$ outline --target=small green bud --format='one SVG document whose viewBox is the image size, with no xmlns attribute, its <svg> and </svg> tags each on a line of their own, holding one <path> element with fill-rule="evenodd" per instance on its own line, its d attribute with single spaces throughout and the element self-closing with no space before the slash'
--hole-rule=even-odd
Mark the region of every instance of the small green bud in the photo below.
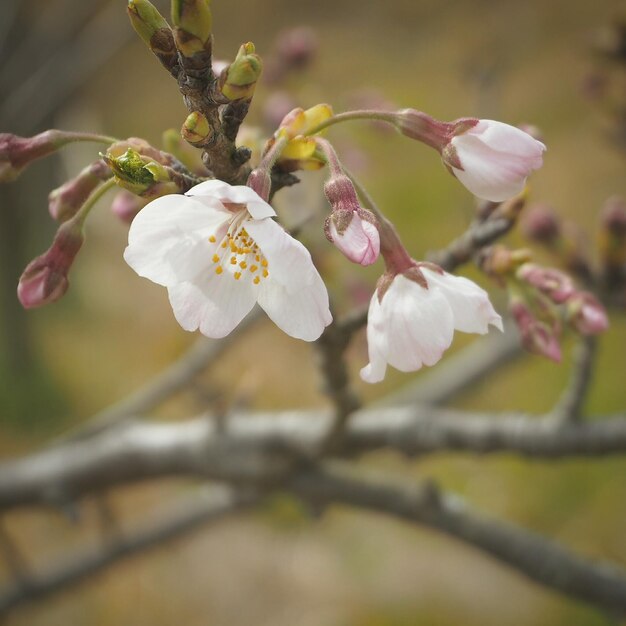
<svg viewBox="0 0 626 626">
<path fill-rule="evenodd" d="M 168 23 L 155 7 L 147 0 L 129 0 L 127 10 L 133 28 L 159 60 L 169 71 L 176 65 L 177 57 L 173 34 Z"/>
<path fill-rule="evenodd" d="M 212 26 L 212 17 L 209 0 L 172 0 L 172 21 L 175 27 L 175 34 L 177 47 L 183 56 L 190 57 L 199 52 L 205 51 L 210 45 Z"/>
<path fill-rule="evenodd" d="M 137 195 L 144 197 L 156 197 L 165 193 L 174 193 L 178 191 L 178 185 L 172 181 L 171 170 L 146 156 L 140 154 L 132 148 L 128 148 L 121 156 L 113 156 L 109 154 L 101 156 L 114 173 L 116 183 L 121 187 Z"/>
<path fill-rule="evenodd" d="M 182 127 L 181 132 L 182 137 L 188 142 L 192 144 L 200 144 L 205 143 L 212 134 L 212 130 L 206 117 L 202 113 L 195 111 L 190 114 L 186 119 Z"/>
<path fill-rule="evenodd" d="M 235 59 L 223 75 L 221 89 L 224 96 L 231 100 L 239 100 L 252 98 L 258 80 L 261 74 L 263 66 L 262 60 L 255 52 L 254 44 L 249 42 L 241 46 Z"/>
</svg>

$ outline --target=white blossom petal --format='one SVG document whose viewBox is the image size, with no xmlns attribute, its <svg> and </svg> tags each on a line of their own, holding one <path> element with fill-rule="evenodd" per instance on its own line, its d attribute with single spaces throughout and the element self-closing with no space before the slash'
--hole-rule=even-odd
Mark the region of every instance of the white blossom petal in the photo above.
<svg viewBox="0 0 626 626">
<path fill-rule="evenodd" d="M 503 331 L 501 316 L 495 311 L 486 291 L 469 279 L 444 272 L 443 275 L 422 266 L 421 270 L 431 289 L 439 289 L 444 295 L 454 314 L 454 326 L 456 330 L 468 333 L 487 334 L 490 324 Z"/>
<path fill-rule="evenodd" d="M 181 195 L 172 194 L 158 198 L 144 207 L 133 220 L 129 230 L 129 242 L 124 254 L 125 261 L 140 275 L 165 286 L 188 280 L 193 280 L 194 276 L 208 267 L 210 256 L 208 249 L 208 237 L 218 231 L 230 217 L 228 213 L 222 210 L 219 202 L 212 207 Z"/>
<path fill-rule="evenodd" d="M 316 276 L 309 284 L 296 291 L 291 291 L 285 286 L 275 280 L 267 279 L 261 283 L 258 296 L 258 303 L 277 326 L 286 333 L 293 337 L 307 341 L 314 341 L 321 335 L 325 327 L 332 321 L 327 290 L 319 274 L 315 271 Z"/>
<path fill-rule="evenodd" d="M 249 187 L 245 186 L 232 186 L 222 181 L 216 180 L 208 180 L 197 185 L 187 192 L 187 196 L 193 196 L 197 197 L 203 201 L 208 198 L 222 202 L 246 205 L 248 211 L 254 219 L 262 219 L 275 216 L 277 212 L 253 190 Z"/>
<path fill-rule="evenodd" d="M 198 329 L 203 335 L 213 338 L 222 338 L 230 333 L 252 309 L 256 301 L 255 290 L 250 282 L 236 281 L 229 275 L 218 275 L 214 273 L 207 275 L 207 281 L 201 284 L 186 282 L 168 287 L 169 298 L 176 318 L 180 325 L 187 331 L 194 331 Z"/>
<path fill-rule="evenodd" d="M 313 283 L 319 276 L 313 264 L 309 251 L 298 241 L 289 235 L 281 226 L 271 219 L 250 220 L 245 223 L 245 228 L 255 241 L 264 255 L 268 262 L 268 269 L 272 279 L 285 287 L 289 293 L 296 292 L 306 285 Z"/>
</svg>

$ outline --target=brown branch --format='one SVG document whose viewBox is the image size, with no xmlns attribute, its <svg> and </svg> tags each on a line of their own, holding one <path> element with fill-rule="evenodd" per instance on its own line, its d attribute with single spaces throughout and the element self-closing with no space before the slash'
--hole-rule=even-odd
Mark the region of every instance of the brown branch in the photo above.
<svg viewBox="0 0 626 626">
<path fill-rule="evenodd" d="M 332 414 L 312 411 L 283 413 L 231 415 L 224 432 L 210 419 L 197 419 L 175 424 L 126 423 L 88 439 L 73 441 L 0 465 L 0 510 L 21 506 L 39 504 L 61 505 L 80 496 L 118 485 L 166 476 L 194 476 L 245 484 L 272 483 L 290 473 L 298 463 L 318 450 L 331 425 Z M 387 447 L 409 456 L 457 450 L 475 454 L 512 453 L 534 458 L 557 459 L 565 457 L 622 454 L 626 451 L 626 415 L 585 422 L 559 422 L 550 417 L 544 418 L 521 415 L 486 415 L 424 407 L 358 410 L 346 427 L 340 452 L 344 456 L 357 455 Z"/>
<path fill-rule="evenodd" d="M 307 500 L 312 500 L 323 505 L 331 503 L 354 506 L 383 513 L 442 532 L 488 554 L 525 575 L 532 580 L 571 597 L 591 603 L 609 611 L 626 614 L 626 570 L 605 562 L 595 561 L 575 554 L 555 542 L 510 523 L 492 519 L 475 512 L 456 496 L 439 493 L 432 484 L 403 484 L 375 477 L 363 477 L 363 469 L 327 466 L 295 477 L 288 483 L 293 492 Z"/>
<path fill-rule="evenodd" d="M 0 615 L 5 614 L 19 606 L 35 600 L 41 599 L 85 580 L 118 562 L 185 535 L 210 522 L 216 522 L 251 507 L 258 499 L 251 494 L 239 494 L 223 489 L 213 489 L 207 493 L 197 493 L 174 505 L 169 505 L 167 513 L 155 515 L 158 520 L 126 534 L 123 539 L 119 539 L 97 550 L 87 550 L 66 560 L 54 564 L 35 576 L 31 576 L 26 584 L 17 585 L 13 588 L 0 591 Z"/>
</svg>

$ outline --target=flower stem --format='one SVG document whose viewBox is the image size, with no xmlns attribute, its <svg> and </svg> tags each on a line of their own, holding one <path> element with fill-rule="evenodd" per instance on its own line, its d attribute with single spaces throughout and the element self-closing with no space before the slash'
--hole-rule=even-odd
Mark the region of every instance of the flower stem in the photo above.
<svg viewBox="0 0 626 626">
<path fill-rule="evenodd" d="M 82 142 L 92 142 L 106 144 L 112 144 L 118 142 L 119 139 L 95 133 L 89 133 L 75 132 L 68 131 L 59 134 L 58 142 L 60 147 L 69 143 Z"/>
<path fill-rule="evenodd" d="M 313 135 L 330 126 L 347 121 L 359 120 L 382 121 L 394 125 L 395 113 L 391 112 L 372 110 L 359 110 L 355 111 L 350 111 L 337 114 L 325 120 L 307 131 L 306 135 Z"/>
<path fill-rule="evenodd" d="M 366 190 L 354 176 L 349 171 L 344 168 L 344 172 L 348 175 L 352 182 L 365 207 L 375 215 L 378 220 L 378 228 L 380 236 L 380 251 L 384 258 L 387 269 L 395 274 L 400 273 L 409 268 L 414 266 L 414 262 L 404 246 L 392 222 L 384 215 Z"/>
<path fill-rule="evenodd" d="M 116 183 L 112 178 L 95 189 L 72 219 L 78 226 L 82 227 L 91 210 L 107 191 L 114 187 Z"/>
</svg>

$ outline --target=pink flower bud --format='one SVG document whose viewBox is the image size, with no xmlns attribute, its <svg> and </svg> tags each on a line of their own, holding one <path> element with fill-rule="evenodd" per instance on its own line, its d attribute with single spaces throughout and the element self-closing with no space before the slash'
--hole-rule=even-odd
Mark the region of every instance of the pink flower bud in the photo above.
<svg viewBox="0 0 626 626">
<path fill-rule="evenodd" d="M 581 291 L 576 293 L 566 301 L 566 311 L 568 322 L 572 325 L 575 330 L 584 335 L 594 335 L 599 334 L 607 330 L 609 325 L 608 317 L 605 309 L 593 294 Z"/>
<path fill-rule="evenodd" d="M 517 277 L 524 282 L 534 287 L 549 297 L 555 304 L 562 304 L 576 292 L 572 279 L 565 273 L 557 269 L 544 267 L 531 263 L 524 263 L 516 272 Z"/>
<path fill-rule="evenodd" d="M 543 205 L 536 205 L 529 209 L 522 223 L 522 228 L 526 237 L 532 240 L 549 245 L 553 244 L 559 237 L 561 233 L 561 224 L 559 219 L 554 210 L 547 206 Z"/>
<path fill-rule="evenodd" d="M 148 200 L 140 197 L 126 190 L 122 190 L 116 194 L 111 205 L 112 212 L 122 221 L 130 224 L 139 211 L 148 203 Z"/>
<path fill-rule="evenodd" d="M 346 175 L 337 175 L 330 178 L 324 188 L 325 194 L 332 208 L 332 212 L 326 221 L 325 228 L 326 237 L 351 261 L 366 266 L 376 262 L 380 252 L 380 238 L 374 215 L 360 206 L 353 184 Z"/>
<path fill-rule="evenodd" d="M 37 307 L 54 302 L 61 298 L 69 288 L 68 274 L 72 264 L 81 247 L 84 240 L 81 226 L 71 220 L 61 225 L 56 234 L 52 246 L 42 255 L 31 261 L 24 271 L 20 279 L 17 290 L 17 295 L 24 308 L 28 309 Z"/>
<path fill-rule="evenodd" d="M 466 129 L 455 130 L 455 134 L 442 152 L 444 162 L 455 176 L 477 197 L 497 202 L 506 200 L 520 193 L 524 188 L 527 178 L 532 171 L 541 167 L 545 145 L 519 129 L 504 123 L 491 120 L 482 120 Z M 456 124 L 463 122 L 459 120 Z"/>
<path fill-rule="evenodd" d="M 537 320 L 525 303 L 519 300 L 511 301 L 510 310 L 521 334 L 522 344 L 528 351 L 545 357 L 555 362 L 560 363 L 562 356 L 561 349 L 559 343 L 557 328 L 551 326 L 544 322 Z"/>
<path fill-rule="evenodd" d="M 79 175 L 65 183 L 60 187 L 52 191 L 49 195 L 49 211 L 54 220 L 61 222 L 66 221 L 73 217 L 97 186 L 103 181 L 111 177 L 112 173 L 106 165 L 103 160 L 98 160 L 82 170 Z"/>
<path fill-rule="evenodd" d="M 601 218 L 603 227 L 613 235 L 622 239 L 626 239 L 626 203 L 622 197 L 614 196 L 607 200 L 603 209 Z"/>
<path fill-rule="evenodd" d="M 26 138 L 6 133 L 0 134 L 0 182 L 9 182 L 15 180 L 24 168 L 37 159 L 47 156 L 55 151 L 67 142 L 63 137 L 70 134 L 55 130 L 49 130 L 35 136 Z"/>
</svg>

